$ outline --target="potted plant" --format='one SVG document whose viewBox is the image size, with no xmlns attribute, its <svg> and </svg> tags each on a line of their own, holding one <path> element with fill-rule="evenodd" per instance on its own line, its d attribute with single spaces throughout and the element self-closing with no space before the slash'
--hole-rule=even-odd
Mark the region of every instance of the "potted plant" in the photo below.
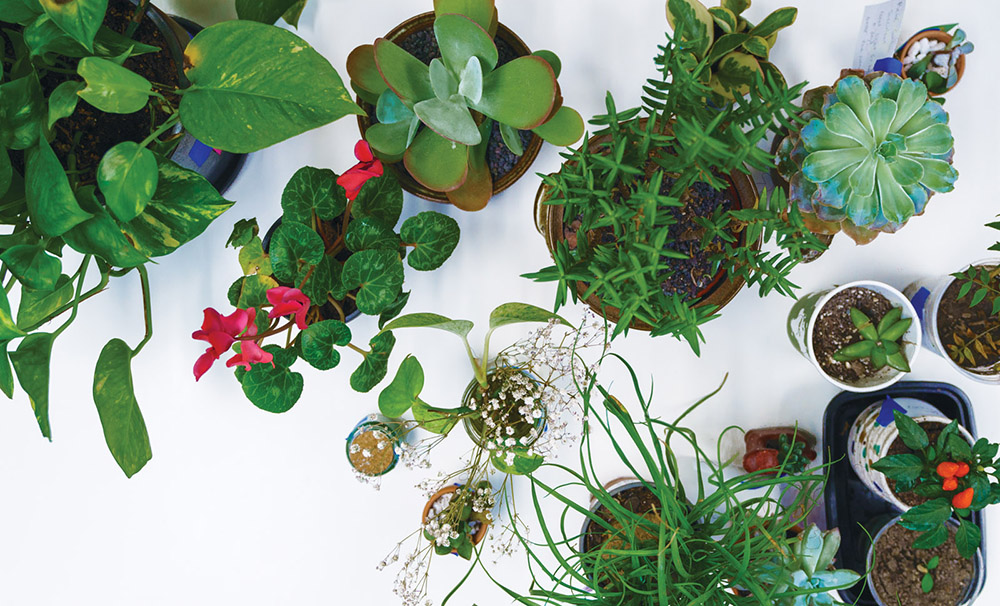
<svg viewBox="0 0 1000 606">
<path fill-rule="evenodd" d="M 776 473 L 778 468 L 782 467 L 790 474 L 800 474 L 817 455 L 815 449 L 817 442 L 816 437 L 810 433 L 797 427 L 784 426 L 782 427 L 768 427 L 750 430 L 744 434 L 745 453 L 742 462 L 743 469 L 749 473 L 766 470 Z"/>
<path fill-rule="evenodd" d="M 358 117 L 362 133 L 382 160 L 388 162 L 406 190 L 426 199 L 452 203 L 464 210 L 482 210 L 493 195 L 506 188 L 525 173 L 539 151 L 543 139 L 562 146 L 574 143 L 583 135 L 583 123 L 578 113 L 563 104 L 557 79 L 561 64 L 557 56 L 548 50 L 531 53 L 517 36 L 498 22 L 494 0 L 434 0 L 434 12 L 416 16 L 371 45 L 356 47 L 347 60 L 352 86 L 367 109 L 368 117 Z"/>
<path fill-rule="evenodd" d="M 791 309 L 788 319 L 788 335 L 798 352 L 811 361 L 827 380 L 841 389 L 862 392 L 875 391 L 893 384 L 909 371 L 920 347 L 921 335 L 917 314 L 907 298 L 897 290 L 881 282 L 857 281 L 831 289 L 814 293 L 799 299 Z"/>
<path fill-rule="evenodd" d="M 791 129 L 779 145 L 775 164 L 780 175 L 788 184 L 788 197 L 813 232 L 832 236 L 842 230 L 858 244 L 869 243 L 882 232 L 892 233 L 901 229 L 912 216 L 922 214 L 930 197 L 936 192 L 951 192 L 959 175 L 951 165 L 954 141 L 948 123 L 948 115 L 939 104 L 929 100 L 927 88 L 922 82 L 905 79 L 890 73 L 874 72 L 866 75 L 856 70 L 844 70 L 835 85 L 811 90 L 804 95 L 800 117 L 806 126 Z"/>
<path fill-rule="evenodd" d="M 484 540 L 493 517 L 491 512 L 494 506 L 492 485 L 485 481 L 481 481 L 472 488 L 464 484 L 453 484 L 442 488 L 429 498 L 422 513 L 423 535 L 433 546 L 436 555 L 456 554 L 469 561 L 472 557 L 474 548 Z"/>
<path fill-rule="evenodd" d="M 966 33 L 955 24 L 921 30 L 906 42 L 897 55 L 902 63 L 902 77 L 922 81 L 926 86 L 931 97 L 939 97 L 956 86 L 964 73 L 966 58 L 974 49 L 974 45 L 966 40 Z"/>
<path fill-rule="evenodd" d="M 377 316 L 383 324 L 405 306 L 409 293 L 403 293 L 404 263 L 420 271 L 433 271 L 447 260 L 459 241 L 459 228 L 454 219 L 430 210 L 404 220 L 396 232 L 404 200 L 399 184 L 391 174 L 383 174 L 363 141 L 355 147 L 360 163 L 341 176 L 328 169 L 305 167 L 295 173 L 282 194 L 282 217 L 262 242 L 255 219 L 238 221 L 228 244 L 240 250 L 239 259 L 245 274 L 229 288 L 228 297 L 236 311 L 228 317 L 247 318 L 242 322 L 217 322 L 221 315 L 211 308 L 205 310 L 205 325 L 192 336 L 211 345 L 193 367 L 196 381 L 232 346 L 239 344 L 238 353 L 227 361 L 227 366 L 240 366 L 235 373 L 248 399 L 259 408 L 275 413 L 288 411 L 301 396 L 303 377 L 290 369 L 299 357 L 318 370 L 330 370 L 341 363 L 340 348 L 352 349 L 363 359 L 351 377 L 352 388 L 367 393 L 384 378 L 395 337 L 386 329 L 368 341 L 368 349 L 352 343 L 353 335 L 346 323 L 360 313 Z M 261 345 L 268 337 L 279 337 L 284 344 Z"/>
<path fill-rule="evenodd" d="M 297 28 L 301 15 L 305 8 L 308 0 L 236 0 L 235 6 L 238 17 L 242 20 L 251 20 L 273 25 L 280 19 L 292 26 Z"/>
<path fill-rule="evenodd" d="M 917 281 L 904 290 L 923 319 L 924 345 L 947 360 L 950 366 L 966 377 L 978 381 L 993 384 L 1000 382 L 1000 260 L 987 259 L 971 264 L 962 271 L 942 277 Z"/>
<path fill-rule="evenodd" d="M 381 477 L 393 470 L 399 461 L 403 443 L 401 438 L 400 425 L 381 415 L 372 414 L 363 418 L 348 435 L 346 449 L 347 458 L 359 481 L 373 483 L 378 486 Z"/>
<path fill-rule="evenodd" d="M 773 79 L 755 79 L 749 104 L 707 104 L 715 93 L 705 81 L 708 61 L 693 63 L 688 44 L 675 31 L 675 41 L 669 39 L 656 61 L 662 76 L 648 82 L 645 106 L 619 112 L 609 94 L 606 114 L 590 121 L 601 128 L 587 144 L 569 152 L 559 173 L 545 177 L 536 202 L 536 225 L 545 238 L 555 264 L 524 277 L 558 283 L 554 308 L 581 299 L 615 324 L 613 337 L 631 328 L 686 340 L 697 353 L 703 340 L 699 325 L 716 317 L 719 309 L 735 296 L 744 283 L 757 284 L 762 295 L 774 291 L 789 295 L 794 288 L 787 275 L 802 258 L 804 251 L 823 247 L 803 224 L 796 208 L 786 211 L 785 197 L 779 192 L 759 199 L 747 174 L 752 169 L 765 170 L 771 157 L 756 146 L 776 123 L 787 121 L 800 87 L 789 88 Z M 775 241 L 780 251 L 762 253 L 761 241 Z"/>
<path fill-rule="evenodd" d="M 11 312 L 7 292 L 2 297 L 4 353 L 0 362 L 0 388 L 12 398 L 15 375 L 29 398 L 42 435 L 51 439 L 49 412 L 50 357 L 54 340 L 76 319 L 79 304 L 104 290 L 112 278 L 136 271 L 141 278 L 146 334 L 134 348 L 115 337 L 102 349 L 95 371 L 94 398 L 110 451 L 127 476 L 135 475 L 151 457 L 147 431 L 134 394 L 130 363 L 153 335 L 146 262 L 167 255 L 195 237 L 231 205 L 203 178 L 169 159 L 184 130 L 212 148 L 248 153 L 360 110 L 349 98 L 334 68 L 306 42 L 285 30 L 250 22 L 225 22 L 199 32 L 183 51 L 174 27 L 146 2 L 113 1 L 105 7 L 82 11 L 78 2 L 4 3 L 3 68 L 0 78 L 0 195 L 4 205 L 0 221 L 11 229 L 0 244 L 0 273 L 11 278 L 5 291 L 20 284 L 17 318 Z M 78 268 L 63 270 L 70 249 L 83 256 Z M 85 280 L 99 274 L 98 284 L 85 290 Z M 53 330 L 44 326 L 61 316 L 65 321 Z M 297 53 L 283 52 L 292 46 L 302 49 Z"/>
</svg>

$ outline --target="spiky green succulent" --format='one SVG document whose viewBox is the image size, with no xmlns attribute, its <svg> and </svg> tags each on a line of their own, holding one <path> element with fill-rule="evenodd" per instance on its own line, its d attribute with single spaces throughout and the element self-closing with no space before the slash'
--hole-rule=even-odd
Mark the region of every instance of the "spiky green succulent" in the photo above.
<svg viewBox="0 0 1000 606">
<path fill-rule="evenodd" d="M 876 326 L 864 312 L 852 306 L 849 311 L 852 322 L 862 337 L 860 341 L 843 347 L 833 355 L 834 360 L 845 361 L 868 358 L 875 370 L 880 370 L 887 365 L 901 372 L 911 372 L 900 340 L 911 326 L 912 318 L 901 318 L 902 308 L 894 307 L 884 315 Z"/>
<path fill-rule="evenodd" d="M 892 74 L 874 73 L 864 78 L 848 72 L 833 87 L 813 90 L 806 94 L 802 117 L 810 120 L 800 131 L 789 134 L 779 146 L 776 162 L 779 171 L 789 182 L 789 199 L 796 202 L 810 228 L 816 233 L 834 234 L 842 229 L 859 244 L 870 242 L 881 232 L 896 232 L 913 216 L 923 212 L 929 199 L 934 193 L 951 191 L 958 176 L 951 164 L 954 140 L 948 124 L 948 114 L 939 104 L 929 100 L 925 84 Z"/>
<path fill-rule="evenodd" d="M 838 529 L 822 531 L 815 525 L 811 525 L 790 544 L 791 549 L 784 558 L 768 575 L 772 577 L 764 580 L 775 584 L 776 594 L 788 593 L 803 589 L 817 591 L 813 593 L 802 593 L 792 596 L 778 596 L 775 603 L 781 606 L 829 606 L 835 603 L 829 594 L 828 590 L 848 588 L 862 578 L 858 573 L 850 570 L 834 568 L 833 561 L 842 540 Z"/>
<path fill-rule="evenodd" d="M 470 211 L 484 207 L 492 194 L 492 179 L 485 160 L 487 144 L 494 121 L 498 123 L 505 144 L 516 156 L 523 153 L 519 130 L 529 130 L 555 145 L 566 146 L 575 143 L 585 131 L 581 116 L 573 109 L 563 106 L 557 78 L 561 66 L 557 55 L 545 50 L 501 64 L 494 38 L 498 24 L 493 0 L 435 0 L 434 31 L 442 56 L 426 64 L 384 37 L 355 49 L 347 61 L 353 87 L 365 101 L 375 105 L 377 122 L 364 133 L 367 141 L 383 160 L 401 161 L 415 180 L 433 191 L 444 192 L 455 205 Z"/>
</svg>

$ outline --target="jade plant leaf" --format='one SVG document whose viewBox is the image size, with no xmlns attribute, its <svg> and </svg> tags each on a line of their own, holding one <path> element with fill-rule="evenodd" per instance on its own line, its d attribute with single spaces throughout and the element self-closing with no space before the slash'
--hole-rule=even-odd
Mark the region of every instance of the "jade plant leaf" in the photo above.
<svg viewBox="0 0 1000 606">
<path fill-rule="evenodd" d="M 104 20 L 108 5 L 108 0 L 39 0 L 42 8 L 49 17 L 65 32 L 71 36 L 90 51 L 94 50 L 94 39 L 97 32 Z"/>
<path fill-rule="evenodd" d="M 429 68 L 429 76 L 433 90 L 437 99 L 445 101 L 458 92 L 459 83 L 455 76 L 447 69 L 441 59 L 436 58 L 431 61 Z M 398 99 L 393 93 L 390 97 L 395 97 Z"/>
<path fill-rule="evenodd" d="M 76 225 L 91 217 L 91 214 L 81 209 L 71 188 L 65 171 L 48 142 L 43 137 L 37 145 L 26 152 L 26 174 L 25 183 L 27 207 L 36 228 L 43 234 L 51 237 L 60 236 Z"/>
<path fill-rule="evenodd" d="M 524 303 L 507 303 L 499 306 L 490 313 L 490 329 L 494 330 L 500 327 L 515 323 L 534 322 L 548 322 L 553 319 L 558 320 L 561 325 L 570 326 L 568 322 L 560 316 L 542 308 Z"/>
<path fill-rule="evenodd" d="M 487 30 L 468 17 L 460 14 L 442 14 L 437 16 L 434 22 L 434 30 L 444 63 L 453 74 L 459 75 L 465 68 L 470 57 L 476 57 L 481 61 L 484 72 L 490 72 L 497 66 L 498 60 L 497 48 Z"/>
<path fill-rule="evenodd" d="M 97 200 L 95 186 L 82 187 L 77 193 L 77 198 L 82 209 L 92 213 L 92 217 L 69 230 L 62 237 L 71 248 L 84 254 L 94 254 L 102 258 L 114 267 L 128 268 L 141 265 L 149 260 L 146 256 L 137 250 L 123 232 L 121 226 Z"/>
<path fill-rule="evenodd" d="M 353 85 L 376 97 L 382 95 L 384 91 L 389 90 L 376 65 L 373 44 L 357 46 L 349 55 L 347 61 L 347 70 Z"/>
<path fill-rule="evenodd" d="M 458 14 L 467 16 L 485 30 L 489 31 L 496 12 L 494 0 L 434 0 L 433 6 L 436 15 L 453 14 Z"/>
<path fill-rule="evenodd" d="M 460 232 L 458 224 L 453 218 L 433 211 L 425 211 L 405 220 L 401 227 L 400 235 L 405 244 L 413 247 L 407 258 L 409 265 L 415 269 L 422 271 L 428 271 L 439 268 L 450 256 L 459 242 Z"/>
<path fill-rule="evenodd" d="M 364 314 L 377 315 L 394 302 L 400 293 L 404 277 L 402 264 L 397 252 L 388 250 L 364 250 L 353 254 L 344 264 L 342 279 L 343 286 L 350 290 L 358 289 L 356 300 L 357 307 Z"/>
<path fill-rule="evenodd" d="M 46 111 L 44 97 L 38 77 L 34 73 L 0 85 L 0 145 L 10 149 L 19 150 L 29 149 L 39 139 L 40 127 L 44 124 Z"/>
<path fill-rule="evenodd" d="M 47 320 L 50 314 L 72 301 L 74 294 L 74 284 L 68 275 L 61 275 L 58 279 L 54 288 L 50 290 L 37 290 L 26 287 L 22 289 L 17 318 L 17 327 L 26 328 Z M 14 326 L 10 322 L 10 312 L 9 308 L 5 311 L 0 308 L 0 339 L 6 340 L 18 335 L 9 333 Z"/>
<path fill-rule="evenodd" d="M 400 245 L 400 238 L 394 231 L 383 223 L 371 217 L 365 217 L 351 222 L 345 240 L 347 247 L 352 251 L 356 252 L 373 249 L 384 249 L 396 252 Z"/>
<path fill-rule="evenodd" d="M 384 415 L 391 418 L 400 417 L 419 401 L 418 397 L 424 385 L 424 373 L 418 359 L 409 354 L 401 363 L 392 382 L 383 389 L 379 395 L 378 401 L 379 411 Z"/>
<path fill-rule="evenodd" d="M 235 5 L 239 20 L 249 20 L 267 24 L 274 24 L 299 1 L 297 0 L 236 0 Z"/>
<path fill-rule="evenodd" d="M 458 416 L 435 411 L 430 409 L 429 405 L 417 398 L 412 407 L 412 412 L 415 420 L 420 423 L 421 428 L 432 433 L 447 435 L 459 420 Z"/>
<path fill-rule="evenodd" d="M 289 352 L 275 345 L 268 345 L 262 348 L 274 356 L 274 364 L 258 363 L 252 365 L 249 371 L 237 368 L 237 376 L 241 383 L 245 395 L 257 407 L 268 412 L 283 413 L 291 409 L 301 396 L 304 382 L 301 374 L 290 370 L 286 364 L 287 360 Z"/>
<path fill-rule="evenodd" d="M 388 360 L 395 343 L 395 338 L 391 332 L 382 332 L 374 337 L 369 343 L 371 349 L 360 366 L 352 374 L 350 380 L 351 387 L 359 392 L 365 393 L 375 387 L 387 375 L 388 365 Z"/>
<path fill-rule="evenodd" d="M 300 223 L 289 221 L 281 224 L 273 233 L 270 244 L 270 257 L 275 278 L 281 282 L 297 287 L 299 283 L 299 278 L 308 272 L 309 268 L 319 263 L 324 255 L 324 247 L 322 239 L 316 232 Z"/>
<path fill-rule="evenodd" d="M 416 313 L 404 315 L 388 323 L 381 329 L 381 333 L 402 328 L 425 327 L 433 328 L 453 333 L 464 339 L 474 326 L 471 321 L 463 320 L 454 320 L 438 314 L 430 313 Z"/>
<path fill-rule="evenodd" d="M 277 282 L 269 276 L 261 275 L 253 275 L 239 278 L 228 289 L 228 300 L 235 308 L 246 309 L 259 306 L 267 303 L 266 295 L 267 291 L 278 286 Z"/>
<path fill-rule="evenodd" d="M 22 284 L 31 289 L 49 291 L 55 288 L 58 279 L 61 274 L 61 261 L 47 252 L 42 246 L 34 245 L 16 245 L 0 254 L 0 258 L 10 271 Z"/>
<path fill-rule="evenodd" d="M 402 211 L 403 203 L 403 196 L 402 189 L 396 177 L 387 171 L 382 176 L 367 180 L 353 202 L 351 213 L 355 219 L 371 218 L 387 226 L 394 227 L 398 221 Z"/>
<path fill-rule="evenodd" d="M 470 57 L 466 66 L 462 71 L 459 78 L 458 93 L 476 104 L 481 100 L 482 92 L 483 73 L 480 61 L 475 57 Z"/>
<path fill-rule="evenodd" d="M 485 208 L 493 194 L 493 181 L 486 159 L 487 150 L 490 133 L 495 122 L 487 117 L 479 126 L 483 142 L 468 150 L 467 169 L 466 178 L 459 188 L 446 192 L 449 201 L 458 208 L 467 211 L 476 211 Z"/>
<path fill-rule="evenodd" d="M 18 337 L 24 336 L 25 333 L 19 328 L 22 324 L 14 322 L 7 293 L 4 289 L 0 288 L 0 319 L 0 341 L 6 342 Z M 22 294 L 22 303 L 19 312 L 19 316 L 24 310 L 25 304 L 24 302 L 26 294 Z"/>
<path fill-rule="evenodd" d="M 381 38 L 374 43 L 374 55 L 377 67 L 388 87 L 403 100 L 412 104 L 435 96 L 430 80 L 428 66 L 391 41 Z"/>
<path fill-rule="evenodd" d="M 104 347 L 99 357 L 94 374 L 93 395 L 109 450 L 126 476 L 131 477 L 140 470 L 152 457 L 147 429 L 135 396 L 131 369 L 132 351 L 125 342 L 119 339 L 112 339 Z"/>
<path fill-rule="evenodd" d="M 185 49 L 186 74 L 192 85 L 184 91 L 180 106 L 181 119 L 185 127 L 194 137 L 213 147 L 239 153 L 256 151 L 351 114 L 363 114 L 362 110 L 353 102 L 340 77 L 327 60 L 301 38 L 284 29 L 248 21 L 227 21 L 209 27 L 197 34 Z"/>
<path fill-rule="evenodd" d="M 452 191 L 461 186 L 467 176 L 469 168 L 468 159 L 469 150 L 468 146 L 450 141 L 430 129 L 424 129 L 416 137 L 411 145 L 406 149 L 403 159 L 405 167 L 419 183 L 435 191 Z"/>
<path fill-rule="evenodd" d="M 549 64 L 553 71 L 555 77 L 558 78 L 561 72 L 561 68 L 562 66 L 561 61 L 557 55 L 553 52 L 548 50 L 541 50 L 531 53 L 534 55 L 542 58 Z"/>
<path fill-rule="evenodd" d="M 519 129 L 531 129 L 543 124 L 551 113 L 556 99 L 557 85 L 553 70 L 543 58 L 535 56 L 524 56 L 509 62 L 484 76 L 482 98 L 478 103 L 470 103 L 470 107 L 498 121 Z"/>
<path fill-rule="evenodd" d="M 574 144 L 582 137 L 585 127 L 583 120 L 579 113 L 575 110 L 563 105 L 552 117 L 543 124 L 533 129 L 533 132 L 549 143 L 557 146 L 564 147 Z"/>
<path fill-rule="evenodd" d="M 288 182 L 282 194 L 281 203 L 284 219 L 311 226 L 314 212 L 320 219 L 329 221 L 343 214 L 347 204 L 345 189 L 337 183 L 338 175 L 329 169 L 320 169 L 308 166 L 299 169 Z"/>
<path fill-rule="evenodd" d="M 86 80 L 87 86 L 78 93 L 80 97 L 98 109 L 108 113 L 128 114 L 144 109 L 152 92 L 152 85 L 147 79 L 112 61 L 97 57 L 85 57 L 78 64 L 77 73 Z"/>
<path fill-rule="evenodd" d="M 140 252 L 149 257 L 168 255 L 179 247 L 200 235 L 210 224 L 234 203 L 224 199 L 206 179 L 194 171 L 188 170 L 161 156 L 156 156 L 159 168 L 158 185 L 153 198 L 139 216 L 123 225 L 123 230 Z"/>
<path fill-rule="evenodd" d="M 503 141 L 506 146 L 514 155 L 519 156 L 523 155 L 523 147 L 520 135 L 520 131 L 506 124 L 500 123 L 499 128 Z"/>
<path fill-rule="evenodd" d="M 451 141 L 470 146 L 477 145 L 481 142 L 480 134 L 475 121 L 468 109 L 462 96 L 457 94 L 448 100 L 442 100 L 437 97 L 418 102 L 414 107 L 415 112 L 422 122 L 441 136 Z"/>
<path fill-rule="evenodd" d="M 381 124 L 392 124 L 403 122 L 408 125 L 415 115 L 412 109 L 405 104 L 393 91 L 386 89 L 379 97 L 376 106 L 376 116 Z"/>
<path fill-rule="evenodd" d="M 327 370 L 336 367 L 342 359 L 337 347 L 344 347 L 350 343 L 352 336 L 350 329 L 345 323 L 338 320 L 325 320 L 309 325 L 301 334 L 302 357 L 311 365 L 318 370 Z"/>
<path fill-rule="evenodd" d="M 10 353 L 9 357 L 21 387 L 27 394 L 41 432 L 43 436 L 51 440 L 51 430 L 49 420 L 49 386 L 51 347 L 54 337 L 47 333 L 35 333 L 23 338 L 16 351 Z"/>
<path fill-rule="evenodd" d="M 48 113 L 47 126 L 50 130 L 57 120 L 71 116 L 74 112 L 80 98 L 77 93 L 85 88 L 86 85 L 77 81 L 65 81 L 57 86 L 50 95 L 48 101 Z"/>
<path fill-rule="evenodd" d="M 103 194 L 108 207 L 118 220 L 127 222 L 138 216 L 155 194 L 159 175 L 158 167 L 154 153 L 132 141 L 125 141 L 114 146 L 102 157 L 97 172 L 97 183 Z"/>
<path fill-rule="evenodd" d="M 403 155 L 407 148 L 408 135 L 411 129 L 407 122 L 397 122 L 395 123 L 379 123 L 373 124 L 364 132 L 364 138 L 381 157 L 397 158 Z"/>
</svg>

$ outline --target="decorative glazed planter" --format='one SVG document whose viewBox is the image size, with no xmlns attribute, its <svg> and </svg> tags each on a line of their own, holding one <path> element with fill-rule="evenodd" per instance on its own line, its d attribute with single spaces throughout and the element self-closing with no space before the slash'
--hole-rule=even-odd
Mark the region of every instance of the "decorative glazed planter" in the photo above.
<svg viewBox="0 0 1000 606">
<path fill-rule="evenodd" d="M 894 422 L 884 426 L 877 423 L 884 402 L 880 401 L 872 404 L 859 415 L 852 425 L 848 437 L 848 457 L 854 471 L 866 487 L 901 511 L 905 511 L 911 508 L 893 493 L 884 474 L 872 468 L 873 463 L 886 456 L 899 434 Z M 896 402 L 906 410 L 906 414 L 919 424 L 934 423 L 949 424 L 952 419 L 944 415 L 939 409 L 924 401 L 912 398 L 899 398 Z M 957 425 L 958 431 L 971 445 L 976 441 L 971 433 L 961 425 Z"/>
<path fill-rule="evenodd" d="M 493 196 L 503 191 L 525 175 L 540 151 L 543 141 L 539 136 L 533 133 L 529 142 L 525 147 L 522 154 L 512 169 L 493 182 Z M 385 167 L 396 176 L 404 190 L 426 200 L 444 203 L 450 203 L 446 193 L 429 189 L 416 181 L 400 162 L 384 163 Z M 434 12 L 426 12 L 413 17 L 397 26 L 383 37 L 398 44 L 416 32 L 433 29 L 435 17 Z M 501 40 L 510 46 L 518 57 L 532 54 L 530 49 L 514 32 L 501 23 L 497 28 L 495 39 Z M 375 109 L 358 97 L 357 102 L 369 114 L 357 116 L 362 139 L 372 123 L 370 115 Z"/>
<path fill-rule="evenodd" d="M 745 454 L 742 460 L 743 469 L 749 473 L 778 467 L 782 463 L 778 450 L 778 440 L 783 435 L 804 445 L 803 454 L 809 461 L 815 460 L 817 440 L 815 436 L 804 429 L 788 426 L 757 428 L 744 433 L 744 440 Z"/>
<path fill-rule="evenodd" d="M 352 467 L 357 473 L 370 477 L 377 477 L 386 474 L 394 469 L 398 462 L 401 439 L 399 434 L 400 424 L 395 422 L 380 414 L 371 414 L 359 421 L 346 439 L 346 453 L 348 460 Z M 391 460 L 384 452 L 386 448 L 391 449 Z M 365 464 L 370 461 L 378 464 L 373 467 Z M 384 460 L 390 460 L 388 464 L 381 463 Z M 363 454 L 367 451 L 368 455 Z"/>
<path fill-rule="evenodd" d="M 435 502 L 445 495 L 455 493 L 458 489 L 462 487 L 462 484 L 452 484 L 442 488 L 432 495 L 426 503 L 422 513 L 421 520 L 422 525 L 426 525 L 429 519 L 430 512 Z M 471 541 L 473 545 L 477 545 L 485 539 L 489 526 L 489 522 L 480 522 L 479 526 L 475 534 L 471 536 Z M 457 554 L 457 550 L 452 550 L 451 554 Z"/>
<path fill-rule="evenodd" d="M 940 333 L 939 312 L 943 296 L 956 279 L 950 275 L 920 280 L 907 286 L 904 292 L 911 302 L 922 325 L 923 343 L 924 347 L 944 358 L 949 366 L 967 378 L 983 383 L 995 385 L 1000 384 L 1000 369 L 985 367 L 974 369 L 965 368 L 954 361 L 948 354 Z M 983 259 L 963 268 L 965 272 L 969 267 L 994 266 L 1000 265 L 1000 259 Z"/>
<path fill-rule="evenodd" d="M 908 39 L 902 48 L 897 54 L 897 58 L 901 61 L 908 56 L 911 47 L 921 39 L 929 39 L 947 44 L 952 40 L 953 36 L 947 32 L 935 29 L 929 29 L 917 33 Z M 956 87 L 964 74 L 966 60 L 966 56 L 963 52 L 956 61 L 955 66 L 957 74 L 957 79 L 954 85 L 948 88 L 946 92 L 950 91 Z M 943 95 L 945 93 L 940 93 L 928 92 L 931 97 Z M 904 78 L 908 77 L 904 65 L 901 74 Z"/>
<path fill-rule="evenodd" d="M 900 380 L 905 373 L 886 366 L 871 376 L 852 385 L 829 376 L 822 367 L 814 352 L 813 341 L 817 320 L 826 304 L 836 295 L 849 288 L 864 288 L 875 292 L 885 297 L 895 306 L 901 307 L 903 311 L 902 318 L 913 318 L 913 322 L 902 337 L 903 352 L 911 368 L 920 349 L 921 337 L 919 317 L 909 300 L 898 290 L 881 282 L 861 280 L 853 282 L 834 288 L 809 294 L 799 298 L 790 311 L 787 323 L 788 336 L 796 350 L 813 364 L 823 377 L 840 389 L 855 392 L 870 392 L 885 388 Z"/>
</svg>

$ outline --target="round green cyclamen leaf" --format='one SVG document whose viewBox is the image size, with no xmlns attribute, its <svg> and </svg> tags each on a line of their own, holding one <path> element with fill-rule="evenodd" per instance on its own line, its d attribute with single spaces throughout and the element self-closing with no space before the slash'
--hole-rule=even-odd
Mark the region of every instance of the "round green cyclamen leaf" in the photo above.
<svg viewBox="0 0 1000 606">
<path fill-rule="evenodd" d="M 303 291 L 310 299 L 313 305 L 321 306 L 326 303 L 329 295 L 338 300 L 343 298 L 345 293 L 341 285 L 341 277 L 343 264 L 330 256 L 324 256 L 318 264 L 309 279 L 305 284 Z"/>
<path fill-rule="evenodd" d="M 398 181 L 391 172 L 387 171 L 380 177 L 367 180 L 352 205 L 352 214 L 356 219 L 371 218 L 376 220 L 389 227 L 395 227 L 402 211 L 403 201 L 402 189 Z"/>
<path fill-rule="evenodd" d="M 77 94 L 99 110 L 109 113 L 129 114 L 141 110 L 147 103 L 153 88 L 147 79 L 112 61 L 96 57 L 85 57 L 78 63 L 77 72 L 87 81 L 87 86 Z"/>
<path fill-rule="evenodd" d="M 325 320 L 310 325 L 301 334 L 302 357 L 311 365 L 319 370 L 326 370 L 334 368 L 339 364 L 341 357 L 336 348 L 338 346 L 345 346 L 350 343 L 352 336 L 350 329 L 346 324 L 338 320 Z"/>
<path fill-rule="evenodd" d="M 396 251 L 381 250 L 367 250 L 355 253 L 345 262 L 342 277 L 342 284 L 349 290 L 358 289 L 356 300 L 357 307 L 364 314 L 377 315 L 396 301 L 401 291 L 401 287 L 404 279 L 402 263 Z"/>
<path fill-rule="evenodd" d="M 457 222 L 451 217 L 432 211 L 424 211 L 406 220 L 401 227 L 400 234 L 404 242 L 414 248 L 407 258 L 409 265 L 415 269 L 423 271 L 433 270 L 441 266 L 453 252 L 459 241 L 460 231 Z"/>
<path fill-rule="evenodd" d="M 387 374 L 389 357 L 395 343 L 395 336 L 390 332 L 385 332 L 374 337 L 370 342 L 371 352 L 365 356 L 364 362 L 351 374 L 350 383 L 352 388 L 359 392 L 368 392 L 378 384 Z"/>
<path fill-rule="evenodd" d="M 306 273 L 310 266 L 318 264 L 323 257 L 325 248 L 321 237 L 313 230 L 300 223 L 289 221 L 281 224 L 275 231 L 271 239 L 269 252 L 275 277 L 281 282 L 298 286 L 298 278 Z"/>
<path fill-rule="evenodd" d="M 154 153 L 134 142 L 126 141 L 113 146 L 103 157 L 98 167 L 97 181 L 109 209 L 121 221 L 130 221 L 139 215 L 155 194 L 158 181 L 158 167 Z"/>
<path fill-rule="evenodd" d="M 271 289 L 278 286 L 277 282 L 271 277 L 258 274 L 239 278 L 231 285 L 228 291 L 228 299 L 231 305 L 240 309 L 247 309 L 260 306 L 267 303 L 266 292 Z"/>
<path fill-rule="evenodd" d="M 343 214 L 347 203 L 345 189 L 337 183 L 337 176 L 331 169 L 320 169 L 306 166 L 300 169 L 295 173 L 284 189 L 281 201 L 284 219 L 308 225 L 312 224 L 313 210 L 320 219 L 329 221 Z"/>
<path fill-rule="evenodd" d="M 263 410 L 274 413 L 282 413 L 290 410 L 301 396 L 304 382 L 301 374 L 290 370 L 287 366 L 294 362 L 295 354 L 274 345 L 270 345 L 263 348 L 274 356 L 274 365 L 267 363 L 257 363 L 252 365 L 249 371 L 237 368 L 237 376 L 247 397 L 254 405 Z"/>
<path fill-rule="evenodd" d="M 24 285 L 35 290 L 49 291 L 54 289 L 61 274 L 61 263 L 59 259 L 49 254 L 43 247 L 35 245 L 16 245 L 3 252 L 0 257 L 14 276 Z"/>
<path fill-rule="evenodd" d="M 355 252 L 373 249 L 383 249 L 395 251 L 400 247 L 400 238 L 392 229 L 376 219 L 368 217 L 351 221 L 345 240 L 349 249 Z"/>
</svg>

